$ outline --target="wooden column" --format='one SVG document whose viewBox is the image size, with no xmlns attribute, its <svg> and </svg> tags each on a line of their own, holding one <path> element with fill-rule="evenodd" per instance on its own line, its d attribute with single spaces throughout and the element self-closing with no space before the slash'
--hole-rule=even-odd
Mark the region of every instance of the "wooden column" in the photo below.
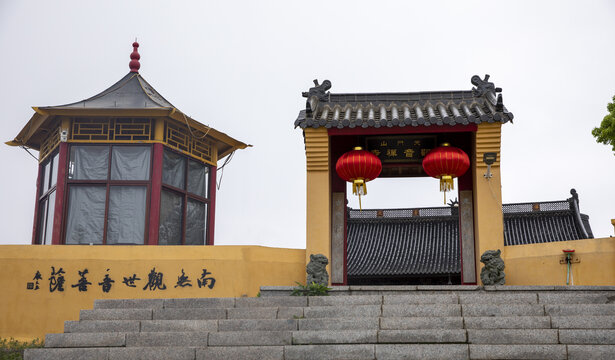
<svg viewBox="0 0 615 360">
<path fill-rule="evenodd" d="M 331 257 L 330 261 L 331 269 L 331 283 L 337 285 L 344 285 L 345 283 L 345 232 L 345 222 L 346 194 L 343 192 L 332 192 L 332 216 L 331 239 Z"/>
<path fill-rule="evenodd" d="M 331 261 L 331 176 L 329 166 L 329 140 L 327 129 L 323 128 L 306 128 L 304 132 L 306 155 L 307 180 L 306 203 L 306 265 L 310 260 L 310 254 L 323 254 Z M 327 266 L 327 270 L 331 275 L 331 263 Z"/>
<path fill-rule="evenodd" d="M 32 245 L 37 244 L 38 240 L 37 238 L 39 222 L 39 213 L 40 209 L 39 202 L 41 181 L 41 177 L 43 173 L 43 168 L 39 163 L 38 168 L 38 173 L 36 183 L 35 205 L 34 218 L 32 230 Z"/>
<path fill-rule="evenodd" d="M 54 210 L 54 216 L 52 236 L 52 244 L 55 245 L 61 244 L 64 242 L 62 238 L 63 224 L 63 218 L 65 213 L 65 205 L 66 207 L 68 198 L 66 180 L 69 159 L 68 148 L 68 143 L 63 142 L 59 144 L 58 170 L 56 184 L 56 195 L 54 207 L 52 209 L 50 203 L 50 211 Z"/>
<path fill-rule="evenodd" d="M 207 231 L 208 232 L 206 245 L 214 245 L 215 223 L 215 213 L 216 195 L 217 189 L 216 185 L 217 175 L 217 166 L 211 166 L 209 176 L 209 197 Z"/>
<path fill-rule="evenodd" d="M 472 163 L 472 170 L 474 190 L 473 198 L 474 202 L 474 225 L 476 244 L 476 270 L 479 275 L 481 266 L 480 257 L 486 250 L 504 249 L 504 237 L 500 170 L 500 157 L 501 123 L 483 123 L 478 126 L 474 141 L 474 156 Z M 491 167 L 492 177 L 488 179 L 483 176 L 487 171 L 487 166 L 483 161 L 484 152 L 497 152 L 497 160 Z"/>
</svg>

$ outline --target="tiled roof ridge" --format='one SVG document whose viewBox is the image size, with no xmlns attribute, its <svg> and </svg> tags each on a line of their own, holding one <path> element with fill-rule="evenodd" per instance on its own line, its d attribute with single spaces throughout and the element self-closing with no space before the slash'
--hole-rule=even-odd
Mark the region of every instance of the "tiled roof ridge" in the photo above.
<svg viewBox="0 0 615 360">
<path fill-rule="evenodd" d="M 303 92 L 303 96 L 307 98 L 305 110 L 301 110 L 294 125 L 301 128 L 312 127 L 340 128 L 369 127 L 418 126 L 467 124 L 486 122 L 512 122 L 514 117 L 503 104 L 501 88 L 496 88 L 494 84 L 488 81 L 490 75 L 485 75 L 484 80 L 475 75 L 471 80 L 475 87 L 470 90 L 404 92 L 346 93 L 330 93 L 331 83 L 328 79 L 321 84 L 316 80 L 308 92 Z"/>
</svg>

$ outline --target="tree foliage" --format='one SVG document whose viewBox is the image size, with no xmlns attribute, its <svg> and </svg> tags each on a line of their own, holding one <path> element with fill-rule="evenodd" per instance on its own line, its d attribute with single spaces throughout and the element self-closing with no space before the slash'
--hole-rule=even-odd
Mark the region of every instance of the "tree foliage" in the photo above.
<svg viewBox="0 0 615 360">
<path fill-rule="evenodd" d="M 597 143 L 602 143 L 606 145 L 611 145 L 614 153 L 615 153 L 615 96 L 613 96 L 613 102 L 608 104 L 607 107 L 608 113 L 601 122 L 600 127 L 597 127 L 592 130 L 592 134 L 596 139 Z"/>
</svg>

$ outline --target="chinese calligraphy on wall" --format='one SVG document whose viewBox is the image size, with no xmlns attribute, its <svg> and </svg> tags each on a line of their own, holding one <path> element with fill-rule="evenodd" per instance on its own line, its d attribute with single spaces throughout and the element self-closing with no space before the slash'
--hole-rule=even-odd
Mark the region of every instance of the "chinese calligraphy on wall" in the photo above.
<svg viewBox="0 0 615 360">
<path fill-rule="evenodd" d="M 135 288 L 135 291 L 162 291 L 167 290 L 167 279 L 162 271 L 157 271 L 154 266 L 143 279 L 137 273 L 123 275 L 123 280 L 119 282 L 119 285 L 115 285 L 116 281 L 109 273 L 110 269 L 106 269 L 104 276 L 99 279 L 93 279 L 94 283 L 90 281 L 92 277 L 89 269 L 85 268 L 81 270 L 77 270 L 74 274 L 69 274 L 61 267 L 52 266 L 49 270 L 49 276 L 45 281 L 40 270 L 36 270 L 32 279 L 26 283 L 26 290 L 39 291 L 47 289 L 42 283 L 47 280 L 48 288 L 50 293 L 72 290 L 80 292 L 86 292 L 93 286 L 99 286 L 102 291 L 109 294 L 115 286 L 124 286 L 130 288 Z M 202 268 L 202 272 L 195 277 L 196 279 L 195 287 L 202 288 L 213 289 L 215 285 L 216 280 L 206 268 Z M 172 288 L 180 288 L 193 287 L 193 281 L 182 267 L 181 272 Z M 173 280 L 168 282 L 172 287 Z"/>
</svg>

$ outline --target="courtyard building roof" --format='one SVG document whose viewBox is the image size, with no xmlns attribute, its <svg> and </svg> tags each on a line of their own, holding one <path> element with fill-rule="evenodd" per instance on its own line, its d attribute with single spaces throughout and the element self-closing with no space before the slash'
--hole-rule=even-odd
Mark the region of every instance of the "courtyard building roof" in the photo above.
<svg viewBox="0 0 615 360">
<path fill-rule="evenodd" d="M 348 277 L 376 277 L 385 276 L 408 277 L 426 275 L 436 275 L 459 274 L 461 270 L 459 243 L 459 221 L 458 208 L 454 206 L 433 208 L 349 210 L 348 223 Z M 503 204 L 504 226 L 504 246 L 532 244 L 593 238 L 588 216 L 579 212 L 578 197 L 573 188 L 571 198 L 566 200 L 545 202 Z"/>
</svg>

